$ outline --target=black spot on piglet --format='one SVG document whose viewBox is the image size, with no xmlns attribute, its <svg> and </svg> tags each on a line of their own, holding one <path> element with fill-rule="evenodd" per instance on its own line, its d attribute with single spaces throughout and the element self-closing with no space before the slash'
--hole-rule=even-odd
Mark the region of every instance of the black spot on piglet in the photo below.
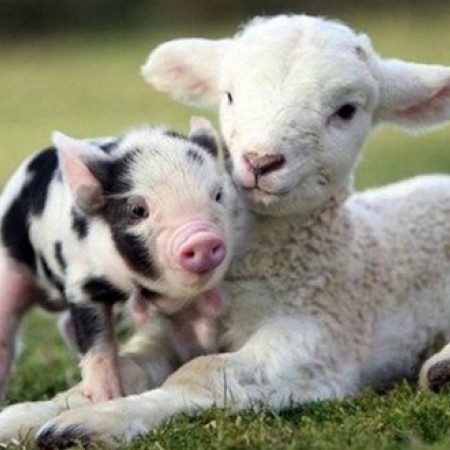
<svg viewBox="0 0 450 450">
<path fill-rule="evenodd" d="M 101 333 L 104 326 L 103 321 L 103 317 L 101 317 L 96 309 L 86 306 L 73 303 L 69 303 L 69 307 L 71 315 L 71 320 L 75 330 L 76 343 L 79 351 L 83 354 L 87 352 L 93 345 L 99 333 Z"/>
<path fill-rule="evenodd" d="M 80 240 L 85 238 L 87 236 L 88 230 L 88 224 L 87 217 L 85 216 L 75 208 L 73 208 L 71 212 L 72 220 L 72 228 Z"/>
<path fill-rule="evenodd" d="M 209 152 L 212 156 L 216 157 L 218 154 L 218 150 L 217 143 L 214 136 L 206 133 L 202 134 L 198 133 L 200 134 L 195 134 L 191 136 L 190 135 L 190 140 L 203 148 Z"/>
<path fill-rule="evenodd" d="M 60 279 L 51 269 L 48 264 L 48 263 L 43 254 L 39 253 L 38 256 L 39 261 L 43 271 L 43 273 L 46 278 L 50 284 L 51 284 L 60 292 L 61 296 L 64 296 L 64 285 L 63 280 Z"/>
<path fill-rule="evenodd" d="M 187 155 L 188 159 L 200 165 L 204 164 L 204 160 L 203 156 L 196 150 L 191 148 L 187 151 Z"/>
<path fill-rule="evenodd" d="M 128 265 L 132 269 L 147 276 L 152 279 L 156 279 L 160 276 L 160 272 L 149 250 L 141 237 L 131 233 L 125 232 L 119 223 L 119 226 L 115 225 L 112 226 L 112 236 L 117 249 Z"/>
<path fill-rule="evenodd" d="M 112 304 L 121 301 L 125 301 L 127 298 L 127 293 L 118 288 L 104 277 L 93 277 L 86 280 L 83 285 L 83 290 L 85 294 L 89 297 L 91 301 L 96 302 L 108 304 Z"/>
<path fill-rule="evenodd" d="M 63 253 L 62 245 L 62 241 L 56 241 L 54 245 L 54 248 L 55 258 L 62 272 L 65 273 L 65 272 L 67 268 L 67 263 Z"/>
<path fill-rule="evenodd" d="M 21 191 L 11 204 L 5 213 L 1 226 L 1 233 L 3 242 L 9 253 L 12 258 L 25 264 L 34 271 L 36 267 L 35 254 L 29 236 L 29 223 L 30 215 L 40 216 L 43 213 L 48 195 L 48 188 L 57 170 L 57 157 L 55 148 L 50 148 L 39 153 L 31 160 L 27 168 L 28 178 Z"/>
<path fill-rule="evenodd" d="M 58 161 L 56 152 L 54 148 L 50 148 L 37 154 L 31 161 L 28 167 L 28 171 L 31 176 L 31 178 L 27 186 L 29 198 L 30 211 L 36 215 L 41 215 L 45 206 L 48 194 L 48 188 L 51 181 L 55 174 L 58 167 Z M 23 191 L 21 195 L 25 194 Z"/>
<path fill-rule="evenodd" d="M 150 290 L 143 286 L 139 286 L 139 291 L 143 298 L 148 301 L 153 301 L 161 297 L 163 295 L 154 291 Z"/>
<path fill-rule="evenodd" d="M 168 135 L 167 136 L 179 139 L 186 140 L 186 141 L 188 140 L 187 137 L 180 133 L 176 131 L 172 130 L 166 130 L 164 134 Z"/>
<path fill-rule="evenodd" d="M 20 196 L 12 204 L 4 216 L 1 228 L 1 233 L 3 242 L 11 257 L 20 262 L 24 263 L 34 271 L 36 267 L 35 253 L 29 237 L 27 214 L 26 210 L 22 202 Z"/>
</svg>

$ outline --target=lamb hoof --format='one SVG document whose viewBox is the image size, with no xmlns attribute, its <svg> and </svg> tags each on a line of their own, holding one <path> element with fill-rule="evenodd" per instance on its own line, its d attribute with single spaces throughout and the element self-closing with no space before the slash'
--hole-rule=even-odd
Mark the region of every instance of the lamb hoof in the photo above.
<svg viewBox="0 0 450 450">
<path fill-rule="evenodd" d="M 437 393 L 450 386 L 450 359 L 444 359 L 430 366 L 426 374 L 426 380 L 428 389 L 433 392 Z"/>
<path fill-rule="evenodd" d="M 46 429 L 39 433 L 36 442 L 39 448 L 51 450 L 52 449 L 59 449 L 68 448 L 76 445 L 80 445 L 84 448 L 88 447 L 90 440 L 88 433 L 84 431 L 82 427 L 76 426 L 69 427 L 63 431 L 57 432 L 55 425 Z"/>
</svg>

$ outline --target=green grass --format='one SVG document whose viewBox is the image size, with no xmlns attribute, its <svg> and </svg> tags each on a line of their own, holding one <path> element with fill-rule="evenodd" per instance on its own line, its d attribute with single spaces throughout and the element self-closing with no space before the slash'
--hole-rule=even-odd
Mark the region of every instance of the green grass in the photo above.
<svg viewBox="0 0 450 450">
<path fill-rule="evenodd" d="M 47 144 L 52 130 L 57 129 L 80 137 L 118 133 L 132 125 L 145 122 L 167 122 L 180 129 L 185 129 L 192 110 L 175 104 L 163 96 L 155 93 L 139 78 L 138 71 L 151 47 L 173 35 L 220 35 L 234 26 L 224 24 L 220 29 L 174 29 L 140 30 L 118 34 L 89 34 L 0 42 L 0 186 L 26 154 Z M 315 403 L 280 414 L 270 412 L 233 414 L 217 410 L 209 411 L 194 419 L 182 417 L 155 431 L 152 435 L 124 448 L 131 449 L 153 448 L 158 449 L 277 449 L 446 449 L 450 447 L 450 395 L 434 396 L 426 395 L 405 384 L 400 384 L 383 396 L 369 391 L 347 401 Z M 450 127 L 426 135 L 411 136 L 394 129 L 382 129 L 374 133 L 368 144 L 357 175 L 357 185 L 361 187 L 374 186 L 425 172 L 450 172 Z M 7 403 L 46 398 L 74 383 L 79 378 L 75 360 L 63 346 L 50 315 L 34 314 L 28 318 L 24 327 L 24 347 L 7 395 Z M 346 14 L 343 19 L 372 36 L 378 50 L 385 55 L 450 65 L 450 14 L 415 17 L 404 11 L 391 14 L 366 16 Z"/>
<path fill-rule="evenodd" d="M 384 450 L 418 449 L 439 450 L 449 449 L 450 443 L 450 395 L 446 394 L 438 396 L 426 394 L 405 383 L 401 383 L 383 395 L 368 390 L 350 400 L 319 402 L 295 408 L 280 414 L 264 409 L 258 413 L 250 411 L 238 414 L 216 409 L 207 411 L 196 418 L 182 416 L 158 429 L 148 437 L 142 438 L 123 448 L 128 450 L 159 449 L 190 449 L 194 450 L 223 449 L 288 449 L 323 450 L 340 449 L 367 450 L 371 449 Z M 24 338 L 28 342 L 10 388 L 8 397 L 11 402 L 27 399 L 35 400 L 49 397 L 68 386 L 78 379 L 73 358 L 60 346 L 50 317 L 38 314 L 29 318 Z"/>
</svg>

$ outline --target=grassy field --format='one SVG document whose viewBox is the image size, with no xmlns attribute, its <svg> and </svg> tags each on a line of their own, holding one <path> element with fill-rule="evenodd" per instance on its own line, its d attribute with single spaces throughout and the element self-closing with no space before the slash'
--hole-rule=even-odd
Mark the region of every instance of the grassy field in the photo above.
<svg viewBox="0 0 450 450">
<path fill-rule="evenodd" d="M 234 29 L 235 24 L 225 24 L 219 28 L 164 29 L 142 30 L 118 34 L 84 34 L 0 42 L 0 186 L 22 158 L 35 149 L 47 145 L 51 131 L 57 129 L 76 136 L 108 135 L 118 133 L 134 124 L 166 122 L 184 131 L 192 111 L 153 92 L 139 77 L 139 66 L 143 63 L 148 52 L 156 43 L 177 35 L 219 36 Z M 432 396 L 418 392 L 415 388 L 401 383 L 384 396 L 369 391 L 347 401 L 315 403 L 280 414 L 265 410 L 262 414 L 248 413 L 236 415 L 215 410 L 209 411 L 196 419 L 181 418 L 126 448 L 133 449 L 153 448 L 158 449 L 263 449 L 446 449 L 450 447 L 450 395 Z M 434 172 L 450 172 L 450 126 L 427 135 L 411 136 L 398 130 L 383 128 L 374 133 L 368 144 L 357 175 L 357 186 L 361 188 L 379 185 L 419 173 Z M 78 377 L 75 361 L 63 347 L 50 317 L 43 314 L 34 314 L 28 318 L 24 331 L 24 347 L 7 395 L 7 402 L 46 398 L 74 382 Z M 347 15 L 341 18 L 370 35 L 381 54 L 426 62 L 437 62 L 450 65 L 450 14 L 416 16 L 405 12 L 374 16 Z"/>
</svg>

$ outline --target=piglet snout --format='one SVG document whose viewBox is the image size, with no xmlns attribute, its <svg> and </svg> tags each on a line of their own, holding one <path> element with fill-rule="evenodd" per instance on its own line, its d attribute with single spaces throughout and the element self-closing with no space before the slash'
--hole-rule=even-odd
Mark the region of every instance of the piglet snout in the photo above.
<svg viewBox="0 0 450 450">
<path fill-rule="evenodd" d="M 179 249 L 178 260 L 180 266 L 187 271 L 196 274 L 202 274 L 217 268 L 225 259 L 227 252 L 224 241 L 217 234 L 210 232 L 197 232 L 184 242 Z"/>
</svg>

